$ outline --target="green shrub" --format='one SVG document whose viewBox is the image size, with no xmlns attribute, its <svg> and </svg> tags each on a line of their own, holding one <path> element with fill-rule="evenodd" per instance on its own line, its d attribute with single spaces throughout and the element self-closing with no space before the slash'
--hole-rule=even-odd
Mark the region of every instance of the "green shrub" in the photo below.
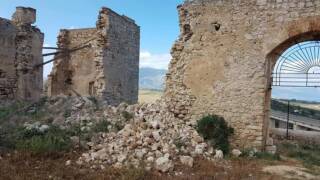
<svg viewBox="0 0 320 180">
<path fill-rule="evenodd" d="M 280 155 L 276 153 L 277 154 L 273 154 L 266 152 L 258 152 L 254 154 L 255 157 L 259 159 L 272 160 L 277 160 L 277 161 L 281 160 Z"/>
<path fill-rule="evenodd" d="M 122 115 L 127 121 L 133 118 L 133 115 L 130 113 L 126 111 L 122 111 L 121 115 L 122 113 Z"/>
<path fill-rule="evenodd" d="M 41 153 L 50 152 L 48 153 L 63 151 L 69 150 L 71 147 L 71 142 L 69 137 L 65 131 L 57 127 L 52 126 L 45 132 L 41 132 L 35 129 L 27 130 L 28 129 L 19 130 L 17 135 L 16 137 L 15 148 L 19 150 L 23 150 L 32 152 L 37 153 Z"/>
<path fill-rule="evenodd" d="M 216 115 L 210 115 L 204 117 L 198 121 L 197 128 L 198 133 L 207 141 L 209 141 L 214 147 L 219 149 L 223 151 L 226 155 L 229 151 L 229 145 L 230 147 L 229 141 L 229 137 L 234 133 L 234 129 L 228 126 L 228 125 L 224 118 Z"/>
</svg>

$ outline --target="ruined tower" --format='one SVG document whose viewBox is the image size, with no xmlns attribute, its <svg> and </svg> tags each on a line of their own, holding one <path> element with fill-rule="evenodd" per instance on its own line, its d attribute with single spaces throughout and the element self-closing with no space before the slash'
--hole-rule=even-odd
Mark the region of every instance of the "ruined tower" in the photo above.
<svg viewBox="0 0 320 180">
<path fill-rule="evenodd" d="M 37 64 L 41 64 L 43 62 L 42 53 L 42 49 L 44 36 L 38 28 L 31 25 L 36 22 L 36 10 L 31 8 L 17 7 L 11 21 L 6 19 L 0 18 L 0 92 L 0 101 L 11 100 L 28 100 L 35 101 L 39 99 L 42 92 L 43 81 L 42 78 L 43 71 L 42 67 L 36 67 Z"/>
<path fill-rule="evenodd" d="M 53 96 L 61 94 L 68 95 L 72 95 L 91 96 L 103 98 L 110 104 L 115 105 L 124 102 L 131 104 L 136 103 L 138 99 L 138 86 L 139 64 L 140 28 L 135 23 L 135 21 L 125 16 L 122 16 L 107 8 L 102 8 L 99 14 L 98 20 L 95 28 L 61 30 L 58 39 L 58 48 L 62 51 L 55 56 L 56 59 L 53 70 L 49 76 L 48 80 L 48 95 Z"/>
</svg>

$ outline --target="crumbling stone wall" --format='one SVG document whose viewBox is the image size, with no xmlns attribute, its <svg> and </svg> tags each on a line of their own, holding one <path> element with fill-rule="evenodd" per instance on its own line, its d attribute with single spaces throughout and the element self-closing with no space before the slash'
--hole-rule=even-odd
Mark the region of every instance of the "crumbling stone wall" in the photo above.
<svg viewBox="0 0 320 180">
<path fill-rule="evenodd" d="M 74 95 L 77 93 L 82 96 L 91 96 L 102 97 L 110 104 L 115 105 L 124 102 L 131 104 L 136 103 L 138 99 L 138 84 L 139 62 L 139 48 L 140 32 L 139 28 L 134 21 L 125 16 L 121 16 L 107 8 L 102 8 L 99 14 L 96 28 L 69 30 L 62 30 L 58 38 L 58 47 L 62 49 L 66 49 L 70 51 L 75 48 L 90 45 L 90 46 L 74 52 L 64 52 L 57 55 L 58 59 L 54 64 L 54 68 L 49 77 L 49 87 L 48 91 L 50 97 L 61 94 L 70 95 Z"/>
<path fill-rule="evenodd" d="M 0 49 L 0 101 L 13 99 L 18 100 L 38 100 L 42 92 L 43 81 L 42 78 L 43 71 L 42 67 L 36 68 L 34 66 L 43 62 L 42 53 L 42 48 L 44 36 L 39 29 L 32 25 L 36 20 L 36 10 L 31 8 L 17 7 L 11 21 L 6 19 L 0 18 L 0 40 L 1 44 Z"/>
<path fill-rule="evenodd" d="M 172 59 L 167 76 L 165 95 L 169 110 L 178 117 L 194 124 L 202 116 L 206 114 L 215 114 L 223 116 L 235 128 L 234 145 L 241 147 L 264 147 L 268 137 L 268 126 L 271 90 L 270 77 L 273 67 L 280 53 L 295 43 L 315 39 L 319 40 L 320 24 L 320 0 L 280 0 L 276 1 L 262 0 L 194 0 L 188 1 L 178 7 L 179 11 L 181 34 L 172 49 Z"/>
</svg>

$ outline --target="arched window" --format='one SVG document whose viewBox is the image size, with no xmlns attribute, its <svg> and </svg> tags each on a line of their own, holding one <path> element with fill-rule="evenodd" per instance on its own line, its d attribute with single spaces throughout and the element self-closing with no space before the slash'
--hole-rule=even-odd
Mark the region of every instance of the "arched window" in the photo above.
<svg viewBox="0 0 320 180">
<path fill-rule="evenodd" d="M 280 56 L 274 68 L 272 75 L 272 86 L 297 87 L 320 87 L 320 41 L 307 41 L 305 42 L 298 43 L 290 47 L 284 52 Z"/>
</svg>

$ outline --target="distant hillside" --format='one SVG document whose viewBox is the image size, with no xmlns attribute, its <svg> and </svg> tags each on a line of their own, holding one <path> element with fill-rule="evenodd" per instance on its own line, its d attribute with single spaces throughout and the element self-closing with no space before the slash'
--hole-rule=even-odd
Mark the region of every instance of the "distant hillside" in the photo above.
<svg viewBox="0 0 320 180">
<path fill-rule="evenodd" d="M 292 114 L 307 117 L 320 120 L 320 111 L 314 108 L 306 107 L 304 107 L 305 104 L 309 105 L 312 103 L 310 102 L 306 102 L 302 103 L 300 100 L 298 106 L 297 101 L 291 101 L 290 99 L 290 109 L 289 107 L 290 114 Z M 287 100 L 281 99 L 282 100 L 276 99 L 272 99 L 271 104 L 271 109 L 284 112 L 287 113 L 288 109 L 288 107 Z"/>
<path fill-rule="evenodd" d="M 164 85 L 165 75 L 167 71 L 167 70 L 162 69 L 146 68 L 140 68 L 139 79 L 139 85 L 140 89 L 149 89 L 162 90 L 164 89 Z"/>
</svg>

